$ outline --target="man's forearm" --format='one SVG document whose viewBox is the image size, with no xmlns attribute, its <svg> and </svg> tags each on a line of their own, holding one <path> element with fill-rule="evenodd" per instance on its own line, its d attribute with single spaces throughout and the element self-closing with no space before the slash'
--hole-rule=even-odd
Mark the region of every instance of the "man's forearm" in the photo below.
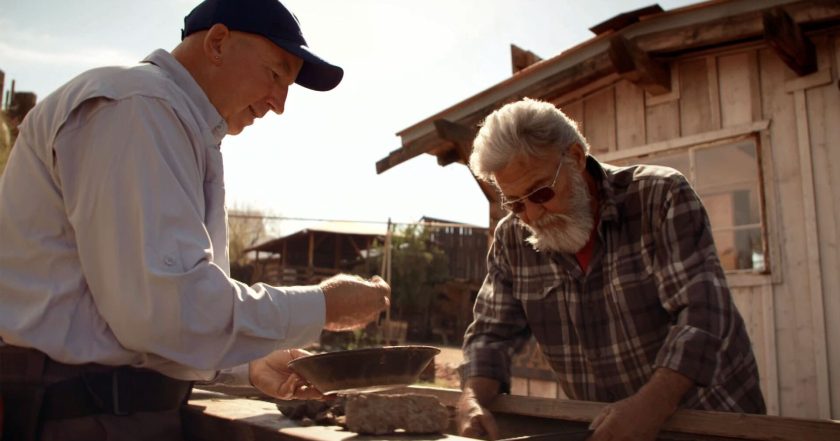
<svg viewBox="0 0 840 441">
<path fill-rule="evenodd" d="M 669 415 L 676 411 L 683 397 L 694 385 L 694 381 L 687 377 L 673 370 L 666 368 L 658 368 L 651 377 L 649 381 L 638 391 L 638 395 L 642 396 L 654 403 L 661 409 Z"/>
<path fill-rule="evenodd" d="M 500 388 L 500 382 L 491 378 L 481 377 L 471 377 L 466 380 L 464 387 L 463 395 L 473 397 L 478 401 L 480 405 L 485 407 L 499 394 Z"/>
</svg>

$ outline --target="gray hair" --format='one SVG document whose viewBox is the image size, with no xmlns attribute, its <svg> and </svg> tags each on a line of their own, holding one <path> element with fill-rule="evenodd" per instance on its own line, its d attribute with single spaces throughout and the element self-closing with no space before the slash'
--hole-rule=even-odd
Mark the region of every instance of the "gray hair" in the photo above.
<svg viewBox="0 0 840 441">
<path fill-rule="evenodd" d="M 583 148 L 585 153 L 589 153 L 589 145 L 578 129 L 577 123 L 569 118 L 552 103 L 526 98 L 520 101 L 504 105 L 486 117 L 474 141 L 469 163 L 470 168 L 477 177 L 488 182 L 493 182 L 492 174 L 502 169 L 518 156 L 539 157 L 564 155 L 573 144 L 578 144 Z"/>
</svg>

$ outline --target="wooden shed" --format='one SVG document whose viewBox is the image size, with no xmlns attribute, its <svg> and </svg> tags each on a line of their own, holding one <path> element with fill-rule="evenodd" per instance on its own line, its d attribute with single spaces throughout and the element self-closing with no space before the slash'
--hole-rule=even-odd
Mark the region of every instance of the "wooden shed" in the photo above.
<svg viewBox="0 0 840 441">
<path fill-rule="evenodd" d="M 255 268 L 252 280 L 281 285 L 295 285 L 316 284 L 325 279 L 336 274 L 349 271 L 356 265 L 364 261 L 373 248 L 375 240 L 385 238 L 386 226 L 382 225 L 346 222 L 326 222 L 314 227 L 303 229 L 291 234 L 264 242 L 247 249 L 256 253 L 254 262 Z"/>
<path fill-rule="evenodd" d="M 761 381 L 770 414 L 809 418 L 840 418 L 840 240 L 840 46 L 840 1 L 752 0 L 715 0 L 668 11 L 655 6 L 625 13 L 591 28 L 595 37 L 546 60 L 512 46 L 514 73 L 510 78 L 399 132 L 403 145 L 376 164 L 379 173 L 424 153 L 435 155 L 440 165 L 466 162 L 478 124 L 488 113 L 509 102 L 528 97 L 551 101 L 580 124 L 596 158 L 609 164 L 652 163 L 676 167 L 690 179 L 709 211 L 715 238 L 735 301 L 748 326 L 760 368 Z M 495 189 L 480 183 L 490 204 L 490 226 L 503 216 Z"/>
</svg>

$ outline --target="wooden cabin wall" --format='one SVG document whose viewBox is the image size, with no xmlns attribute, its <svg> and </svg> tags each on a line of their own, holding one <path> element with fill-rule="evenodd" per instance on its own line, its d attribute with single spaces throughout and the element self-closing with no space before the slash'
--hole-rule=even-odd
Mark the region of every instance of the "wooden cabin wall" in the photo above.
<svg viewBox="0 0 840 441">
<path fill-rule="evenodd" d="M 758 361 L 762 385 L 770 414 L 809 418 L 840 418 L 840 265 L 840 93 L 837 73 L 840 69 L 840 31 L 811 37 L 817 47 L 820 73 L 798 78 L 771 49 L 758 43 L 672 60 L 672 92 L 655 97 L 617 76 L 562 97 L 553 102 L 576 121 L 592 146 L 592 153 L 600 159 L 620 157 L 624 150 L 742 127 L 768 120 L 767 129 L 754 133 L 760 143 L 765 217 L 770 254 L 768 274 L 727 274 L 737 307 L 745 319 Z"/>
</svg>

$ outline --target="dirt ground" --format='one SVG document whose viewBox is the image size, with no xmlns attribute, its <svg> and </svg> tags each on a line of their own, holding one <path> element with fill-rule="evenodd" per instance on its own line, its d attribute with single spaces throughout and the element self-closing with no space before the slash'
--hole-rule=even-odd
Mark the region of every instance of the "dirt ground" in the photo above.
<svg viewBox="0 0 840 441">
<path fill-rule="evenodd" d="M 441 387 L 454 388 L 456 389 L 460 388 L 460 380 L 456 369 L 463 359 L 460 347 L 449 347 L 439 346 L 441 352 L 434 358 L 435 368 L 435 385 Z"/>
</svg>

